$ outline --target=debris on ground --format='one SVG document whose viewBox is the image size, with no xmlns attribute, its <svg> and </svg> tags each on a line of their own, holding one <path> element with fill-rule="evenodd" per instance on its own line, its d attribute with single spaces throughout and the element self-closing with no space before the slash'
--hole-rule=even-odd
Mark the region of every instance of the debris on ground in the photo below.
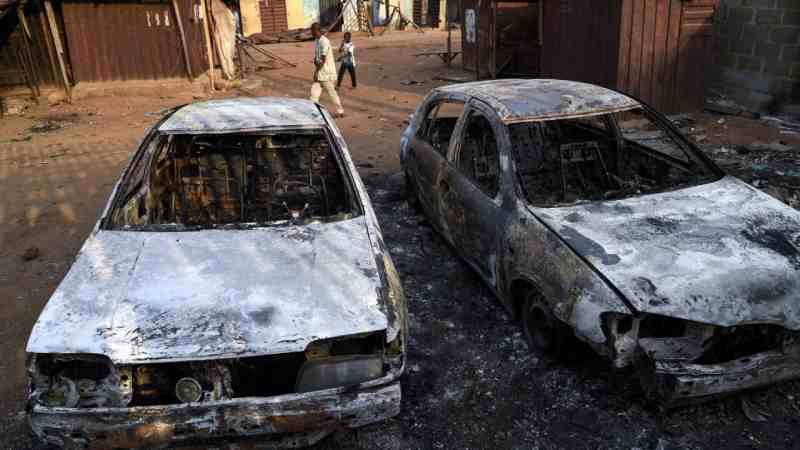
<svg viewBox="0 0 800 450">
<path fill-rule="evenodd" d="M 435 81 L 441 81 L 457 83 L 462 83 L 470 81 L 474 81 L 474 77 L 468 76 L 443 75 L 442 75 L 438 75 L 432 78 Z"/>
<path fill-rule="evenodd" d="M 52 114 L 39 119 L 30 127 L 26 131 L 29 133 L 47 133 L 59 130 L 66 127 L 73 125 L 79 122 L 79 117 L 78 113 L 70 113 L 68 114 Z"/>
<path fill-rule="evenodd" d="M 760 113 L 750 111 L 732 101 L 725 99 L 706 100 L 705 109 L 708 111 L 719 114 L 744 117 L 757 119 L 760 117 Z"/>
<path fill-rule="evenodd" d="M 5 116 L 19 116 L 24 115 L 30 104 L 29 100 L 18 98 L 10 98 L 0 97 L 0 117 Z"/>
<path fill-rule="evenodd" d="M 743 394 L 741 398 L 741 404 L 742 410 L 746 417 L 752 422 L 766 422 L 771 415 L 766 406 L 762 404 L 755 398 L 755 394 Z"/>
<path fill-rule="evenodd" d="M 766 123 L 773 127 L 778 128 L 782 134 L 800 134 L 800 120 L 788 118 L 789 117 L 781 117 L 765 116 L 760 119 Z"/>
<path fill-rule="evenodd" d="M 404 80 L 400 82 L 400 84 L 405 85 L 421 85 L 425 84 L 425 81 L 409 80 Z"/>
<path fill-rule="evenodd" d="M 40 256 L 41 252 L 39 248 L 34 246 L 28 248 L 19 256 L 25 261 L 31 261 L 36 259 Z"/>
</svg>

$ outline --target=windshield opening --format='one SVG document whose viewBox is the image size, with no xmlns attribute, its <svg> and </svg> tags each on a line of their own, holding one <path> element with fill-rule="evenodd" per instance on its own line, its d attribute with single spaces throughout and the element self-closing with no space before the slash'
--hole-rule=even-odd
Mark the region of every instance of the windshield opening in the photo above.
<svg viewBox="0 0 800 450">
<path fill-rule="evenodd" d="M 620 199 L 651 193 L 673 190 L 710 182 L 719 178 L 717 172 L 691 149 L 688 144 L 677 139 L 643 107 L 615 113 L 568 119 L 523 123 L 509 125 L 517 176 L 527 199 L 533 206 L 550 207 L 568 205 L 588 201 Z"/>
<path fill-rule="evenodd" d="M 360 212 L 353 198 L 351 187 L 328 137 L 323 130 L 299 130 L 238 134 L 220 134 L 198 135 L 193 134 L 161 135 L 144 150 L 146 154 L 131 169 L 129 178 L 121 188 L 111 216 L 111 229 L 156 230 L 187 230 L 217 228 L 245 228 L 286 223 L 305 224 L 317 221 L 336 221 L 353 217 Z"/>
</svg>

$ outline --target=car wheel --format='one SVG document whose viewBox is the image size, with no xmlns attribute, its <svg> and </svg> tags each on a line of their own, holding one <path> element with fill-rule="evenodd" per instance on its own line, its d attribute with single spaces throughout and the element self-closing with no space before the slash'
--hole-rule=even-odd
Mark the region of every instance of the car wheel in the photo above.
<svg viewBox="0 0 800 450">
<path fill-rule="evenodd" d="M 542 296 L 537 291 L 532 291 L 527 294 L 521 316 L 524 334 L 529 347 L 551 356 L 561 356 L 572 333 L 568 326 L 555 317 Z"/>
<path fill-rule="evenodd" d="M 412 180 L 408 173 L 406 171 L 405 176 L 406 195 L 408 204 L 412 211 L 416 214 L 422 213 L 421 203 Z"/>
</svg>

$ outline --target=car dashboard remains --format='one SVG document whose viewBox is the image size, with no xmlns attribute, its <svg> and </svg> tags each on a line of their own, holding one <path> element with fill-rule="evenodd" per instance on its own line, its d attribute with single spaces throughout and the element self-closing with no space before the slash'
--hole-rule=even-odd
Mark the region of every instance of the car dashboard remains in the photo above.
<svg viewBox="0 0 800 450">
<path fill-rule="evenodd" d="M 243 227 L 285 222 L 302 223 L 314 220 L 333 221 L 352 217 L 357 210 L 325 132 L 321 130 L 294 130 L 269 133 L 163 135 L 154 143 L 151 167 L 136 167 L 144 174 L 150 174 L 147 189 L 141 189 L 141 183 L 132 182 L 132 191 L 121 208 L 116 210 L 112 217 L 113 226 L 129 229 L 163 229 L 171 224 L 175 229 L 198 229 L 239 225 Z"/>
</svg>

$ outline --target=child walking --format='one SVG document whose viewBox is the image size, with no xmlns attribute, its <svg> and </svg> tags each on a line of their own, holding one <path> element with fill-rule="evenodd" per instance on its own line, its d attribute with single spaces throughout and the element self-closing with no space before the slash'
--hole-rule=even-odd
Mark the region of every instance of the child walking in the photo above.
<svg viewBox="0 0 800 450">
<path fill-rule="evenodd" d="M 354 45 L 352 42 L 352 36 L 350 32 L 344 32 L 343 41 L 340 46 L 339 51 L 340 55 L 339 59 L 341 63 L 338 73 L 337 89 L 340 87 L 346 70 L 348 71 L 351 79 L 352 87 L 354 90 L 357 86 L 356 71 L 355 72 L 356 63 L 354 51 Z"/>
</svg>

